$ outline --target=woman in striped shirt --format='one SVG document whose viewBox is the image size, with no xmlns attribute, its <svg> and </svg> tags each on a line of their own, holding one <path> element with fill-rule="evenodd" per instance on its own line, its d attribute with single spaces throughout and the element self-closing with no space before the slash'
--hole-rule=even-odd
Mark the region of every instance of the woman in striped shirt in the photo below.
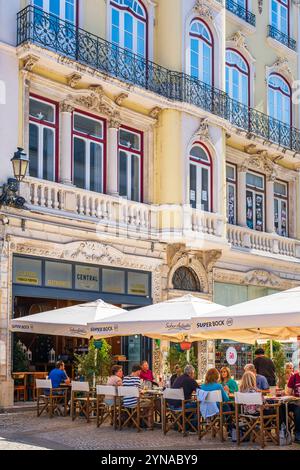
<svg viewBox="0 0 300 470">
<path fill-rule="evenodd" d="M 141 386 L 142 381 L 140 380 L 141 366 L 139 365 L 133 365 L 131 375 L 123 377 L 123 386 L 134 387 L 138 387 L 141 393 L 143 393 Z M 144 408 L 149 408 L 148 419 L 148 428 L 153 428 L 153 413 L 152 404 L 151 400 L 142 398 L 140 401 L 140 407 L 146 409 Z M 137 406 L 138 399 L 134 397 L 123 397 L 123 406 L 127 408 L 133 408 Z"/>
</svg>

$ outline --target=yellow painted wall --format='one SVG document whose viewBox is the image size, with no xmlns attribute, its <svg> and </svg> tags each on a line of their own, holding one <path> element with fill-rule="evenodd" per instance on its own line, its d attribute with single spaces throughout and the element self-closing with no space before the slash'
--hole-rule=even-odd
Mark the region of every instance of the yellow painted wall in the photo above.
<svg viewBox="0 0 300 470">
<path fill-rule="evenodd" d="M 155 46 L 154 61 L 163 66 L 175 70 L 182 71 L 182 56 L 183 40 L 182 21 L 181 4 L 182 0 L 159 0 L 156 9 L 155 32 Z"/>
</svg>

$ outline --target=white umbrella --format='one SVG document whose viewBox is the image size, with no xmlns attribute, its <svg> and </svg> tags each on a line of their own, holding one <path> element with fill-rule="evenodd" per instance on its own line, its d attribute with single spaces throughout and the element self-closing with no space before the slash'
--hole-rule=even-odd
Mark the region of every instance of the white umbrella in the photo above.
<svg viewBox="0 0 300 470">
<path fill-rule="evenodd" d="M 118 307 L 106 303 L 100 299 L 92 302 L 49 311 L 15 319 L 11 321 L 11 331 L 17 332 L 43 334 L 74 337 L 89 338 L 91 334 L 87 324 L 91 322 L 99 321 L 109 317 L 110 318 L 126 311 Z"/>
<path fill-rule="evenodd" d="M 245 302 L 229 307 L 227 307 L 213 314 L 204 321 L 197 319 L 193 319 L 192 332 L 192 338 L 195 340 L 204 336 L 210 339 L 230 339 L 247 342 L 253 342 L 257 339 L 263 338 L 270 339 L 288 339 L 300 335 L 300 286 L 296 288 L 264 297 Z"/>
<path fill-rule="evenodd" d="M 99 336 L 130 335 L 139 334 L 154 338 L 167 339 L 173 341 L 177 341 L 189 336 L 192 330 L 192 317 L 198 317 L 204 320 L 207 316 L 210 317 L 211 313 L 224 307 L 207 300 L 190 295 L 187 295 L 182 297 L 169 300 L 123 313 L 117 316 L 89 324 L 91 334 Z"/>
</svg>

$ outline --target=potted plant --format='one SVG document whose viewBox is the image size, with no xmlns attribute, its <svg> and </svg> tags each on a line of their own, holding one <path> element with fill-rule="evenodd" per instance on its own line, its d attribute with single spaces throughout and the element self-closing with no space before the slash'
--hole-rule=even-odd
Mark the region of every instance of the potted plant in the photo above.
<svg viewBox="0 0 300 470">
<path fill-rule="evenodd" d="M 92 338 L 89 342 L 88 351 L 86 354 L 75 354 L 75 367 L 79 376 L 82 376 L 92 387 L 98 382 L 104 382 L 108 376 L 112 362 L 111 347 L 106 340 L 96 341 Z"/>
</svg>

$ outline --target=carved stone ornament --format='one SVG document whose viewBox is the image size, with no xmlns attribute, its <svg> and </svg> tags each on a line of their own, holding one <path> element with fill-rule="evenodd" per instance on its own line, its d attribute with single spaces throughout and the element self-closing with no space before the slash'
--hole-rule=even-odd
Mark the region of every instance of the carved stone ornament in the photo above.
<svg viewBox="0 0 300 470">
<path fill-rule="evenodd" d="M 122 106 L 123 102 L 128 98 L 128 94 L 126 93 L 122 93 L 120 94 L 115 98 L 115 102 L 118 106 Z"/>
<path fill-rule="evenodd" d="M 32 72 L 35 66 L 38 62 L 39 61 L 39 57 L 33 55 L 29 55 L 23 59 L 23 70 L 28 72 Z"/>
<path fill-rule="evenodd" d="M 200 124 L 199 128 L 195 134 L 194 139 L 195 140 L 210 140 L 209 127 L 208 118 L 204 118 L 200 120 Z"/>
<path fill-rule="evenodd" d="M 294 77 L 287 58 L 285 57 L 277 57 L 276 61 L 274 63 L 271 67 L 267 67 L 268 75 L 275 72 L 279 74 L 284 76 L 288 81 L 293 81 Z"/>
<path fill-rule="evenodd" d="M 91 85 L 88 90 L 81 90 L 77 93 L 71 95 L 67 97 L 68 101 L 72 101 L 74 103 L 90 110 L 121 121 L 120 114 L 116 107 L 116 104 L 104 94 L 102 86 L 95 85 L 97 86 Z"/>
<path fill-rule="evenodd" d="M 245 147 L 245 151 L 250 155 L 238 166 L 238 172 L 247 172 L 249 169 L 261 171 L 267 175 L 269 181 L 275 181 L 278 176 L 276 166 L 276 162 L 275 162 L 269 158 L 269 153 L 265 150 L 257 150 L 255 145 L 251 144 L 250 146 Z"/>
<path fill-rule="evenodd" d="M 160 107 L 155 107 L 150 111 L 149 116 L 154 119 L 157 119 L 159 115 L 162 110 Z"/>
<path fill-rule="evenodd" d="M 59 104 L 59 106 L 60 112 L 64 113 L 64 112 L 68 113 L 72 113 L 74 110 L 74 106 L 72 106 L 72 104 L 65 100 Z"/>
<path fill-rule="evenodd" d="M 299 285 L 299 282 L 291 279 L 284 279 L 274 274 L 264 270 L 252 270 L 245 273 L 245 272 L 234 271 L 225 269 L 218 268 L 214 270 L 214 281 L 216 282 L 240 285 L 248 285 L 261 286 L 273 288 L 278 288 L 281 290 L 287 290 L 295 287 Z"/>
<path fill-rule="evenodd" d="M 246 36 L 241 31 L 237 31 L 237 32 L 233 34 L 233 36 L 228 40 L 233 42 L 235 47 L 247 49 L 246 38 Z"/>
<path fill-rule="evenodd" d="M 77 73 L 73 73 L 67 78 L 67 82 L 68 84 L 71 88 L 75 88 L 78 83 L 79 83 L 82 78 L 82 75 Z"/>
<path fill-rule="evenodd" d="M 207 0 L 196 0 L 195 4 L 193 8 L 193 12 L 198 16 L 205 19 L 213 20 L 213 16 L 212 9 Z"/>
</svg>

